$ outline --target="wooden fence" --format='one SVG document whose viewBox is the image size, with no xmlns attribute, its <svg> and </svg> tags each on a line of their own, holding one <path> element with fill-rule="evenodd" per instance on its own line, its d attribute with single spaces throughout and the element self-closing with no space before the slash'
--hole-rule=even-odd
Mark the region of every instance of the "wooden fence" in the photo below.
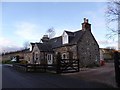
<svg viewBox="0 0 120 90">
<path fill-rule="evenodd" d="M 26 64 L 14 63 L 13 66 L 15 69 L 20 70 L 27 72 L 43 72 L 52 71 L 58 73 L 66 73 L 75 72 L 79 72 L 79 60 L 73 59 L 72 60 L 68 59 L 63 59 L 59 61 L 58 60 L 57 64 L 47 65 L 49 64 Z"/>
</svg>

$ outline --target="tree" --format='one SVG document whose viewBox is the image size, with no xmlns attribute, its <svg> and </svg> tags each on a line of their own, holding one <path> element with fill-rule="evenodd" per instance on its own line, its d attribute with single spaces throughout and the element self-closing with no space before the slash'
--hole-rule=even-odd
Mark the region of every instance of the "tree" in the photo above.
<svg viewBox="0 0 120 90">
<path fill-rule="evenodd" d="M 25 41 L 23 45 L 24 50 L 25 49 L 28 49 L 30 44 L 29 41 Z"/>
<path fill-rule="evenodd" d="M 52 27 L 47 30 L 47 31 L 49 38 L 53 38 L 55 35 L 55 29 Z"/>
<path fill-rule="evenodd" d="M 111 27 L 113 26 L 113 23 L 118 23 L 116 24 L 120 25 L 119 22 L 120 24 L 120 0 L 110 0 L 112 1 L 108 2 L 108 7 L 106 12 L 107 22 L 107 27 L 110 32 L 110 34 L 109 32 L 106 36 L 109 38 L 114 38 L 114 36 L 118 35 L 120 32 L 120 28 L 119 30 L 120 26 L 116 27 L 118 28 Z M 111 23 L 112 23 L 112 24 L 111 25 Z"/>
</svg>

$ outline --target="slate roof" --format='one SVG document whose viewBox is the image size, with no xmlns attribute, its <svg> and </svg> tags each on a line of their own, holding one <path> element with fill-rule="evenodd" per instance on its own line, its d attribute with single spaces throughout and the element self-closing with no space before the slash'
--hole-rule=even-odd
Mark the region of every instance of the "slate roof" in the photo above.
<svg viewBox="0 0 120 90">
<path fill-rule="evenodd" d="M 38 47 L 40 51 L 47 52 L 52 52 L 53 51 L 52 48 L 51 44 L 47 43 L 36 43 L 36 44 Z"/>
<path fill-rule="evenodd" d="M 77 44 L 77 43 L 81 38 L 82 40 L 82 36 L 83 36 L 85 32 L 81 30 L 74 32 L 74 36 L 71 40 L 70 38 L 70 44 Z"/>
<path fill-rule="evenodd" d="M 85 32 L 81 30 L 75 32 L 65 31 L 68 35 L 69 37 L 69 43 L 67 44 L 65 44 L 63 46 L 62 42 L 62 36 L 56 37 L 51 39 L 47 42 L 43 43 L 37 43 L 37 45 L 39 49 L 39 50 L 44 51 L 48 51 L 49 52 L 53 51 L 54 48 L 56 48 L 67 45 L 70 45 L 77 44 L 77 43 L 82 37 Z"/>
<path fill-rule="evenodd" d="M 61 36 L 54 38 L 50 39 L 48 43 L 50 43 L 52 46 L 52 48 L 56 48 L 62 46 L 62 36 Z"/>
<path fill-rule="evenodd" d="M 36 44 L 34 43 L 29 43 L 33 46 Z"/>
<path fill-rule="evenodd" d="M 74 36 L 74 32 L 66 31 L 65 32 L 70 36 Z"/>
</svg>

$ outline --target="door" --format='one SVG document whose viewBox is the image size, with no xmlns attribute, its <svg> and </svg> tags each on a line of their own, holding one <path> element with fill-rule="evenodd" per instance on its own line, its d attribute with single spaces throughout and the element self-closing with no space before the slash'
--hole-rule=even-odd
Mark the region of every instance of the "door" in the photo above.
<svg viewBox="0 0 120 90">
<path fill-rule="evenodd" d="M 53 55 L 51 54 L 47 54 L 47 64 L 50 64 L 48 65 L 53 64 Z"/>
</svg>

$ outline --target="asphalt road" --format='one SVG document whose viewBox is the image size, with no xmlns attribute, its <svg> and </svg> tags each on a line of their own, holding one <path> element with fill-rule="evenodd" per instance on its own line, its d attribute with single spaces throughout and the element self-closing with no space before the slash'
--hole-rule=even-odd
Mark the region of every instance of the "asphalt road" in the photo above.
<svg viewBox="0 0 120 90">
<path fill-rule="evenodd" d="M 78 78 L 82 80 L 82 79 L 88 81 L 93 81 L 107 84 L 116 88 L 117 88 L 115 78 L 115 74 L 114 63 L 112 62 L 107 63 L 107 61 L 104 66 L 91 68 L 85 68 L 81 69 L 81 71 L 77 73 L 70 73 L 64 74 L 65 76 L 74 77 Z"/>
<path fill-rule="evenodd" d="M 75 78 L 62 75 L 55 74 L 51 73 L 29 73 L 18 71 L 9 66 L 3 65 L 2 68 L 2 86 L 3 90 L 5 88 L 112 88 L 112 87 L 105 84 L 100 83 L 96 82 L 91 82 L 82 80 Z"/>
</svg>

